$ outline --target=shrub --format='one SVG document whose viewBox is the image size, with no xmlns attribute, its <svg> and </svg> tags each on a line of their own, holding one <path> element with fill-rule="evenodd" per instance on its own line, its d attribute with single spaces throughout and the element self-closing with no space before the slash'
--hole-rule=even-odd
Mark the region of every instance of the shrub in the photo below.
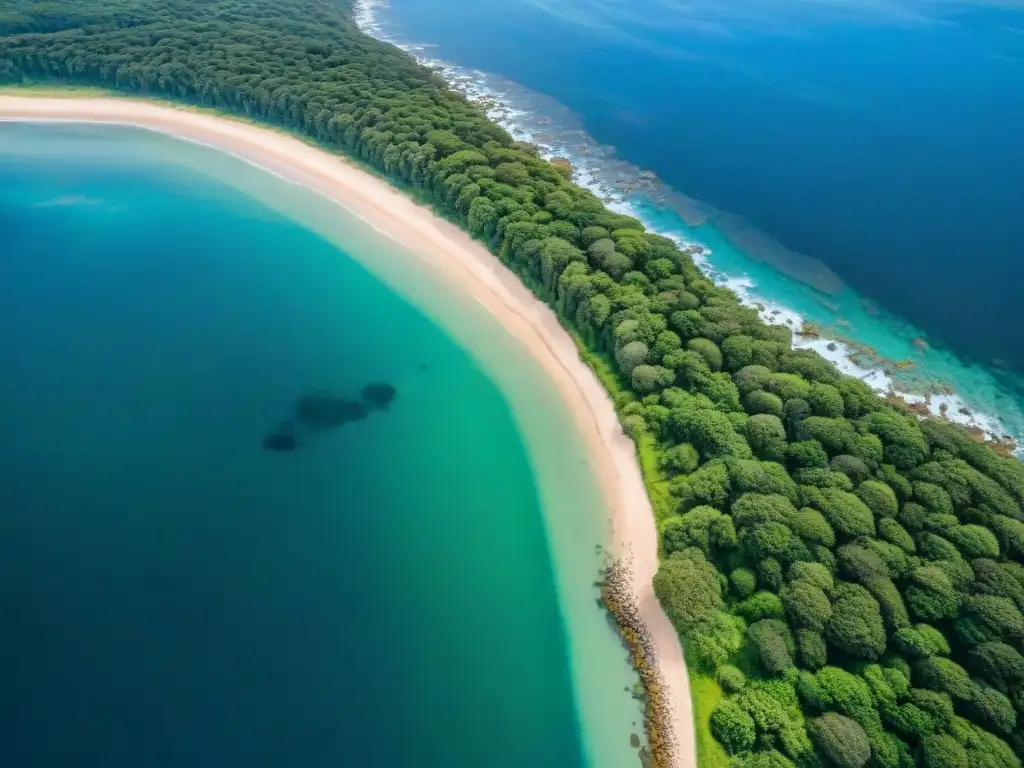
<svg viewBox="0 0 1024 768">
<path fill-rule="evenodd" d="M 836 552 L 839 571 L 843 578 L 863 584 L 880 577 L 888 577 L 888 570 L 884 562 L 873 552 L 857 544 L 848 544 L 838 548 Z"/>
<path fill-rule="evenodd" d="M 793 563 L 787 574 L 787 580 L 792 581 L 802 580 L 811 583 L 826 593 L 830 593 L 834 586 L 831 570 L 818 563 L 801 561 Z"/>
<path fill-rule="evenodd" d="M 632 369 L 632 388 L 639 393 L 651 393 L 672 385 L 675 380 L 676 375 L 674 371 L 659 365 L 649 365 L 641 364 Z"/>
<path fill-rule="evenodd" d="M 928 734 L 922 738 L 920 750 L 920 763 L 923 768 L 970 768 L 970 762 L 964 748 L 952 737 L 947 734 Z"/>
<path fill-rule="evenodd" d="M 739 599 L 744 599 L 750 596 L 756 588 L 757 582 L 756 576 L 753 571 L 745 567 L 740 567 L 733 570 L 729 577 L 730 585 L 733 592 Z"/>
<path fill-rule="evenodd" d="M 968 664 L 975 673 L 995 688 L 1005 693 L 1024 685 L 1024 657 L 1014 648 L 1002 642 L 994 641 L 980 644 L 970 650 Z"/>
<path fill-rule="evenodd" d="M 855 720 L 863 725 L 876 722 L 878 717 L 874 701 L 870 689 L 865 680 L 843 669 L 833 666 L 826 666 L 818 671 L 815 676 L 818 700 L 813 705 L 820 710 L 832 709 Z"/>
<path fill-rule="evenodd" d="M 1004 694 L 990 687 L 975 685 L 973 694 L 965 708 L 969 716 L 972 720 L 988 730 L 1006 735 L 1011 733 L 1016 725 L 1017 717 L 1012 704 Z"/>
<path fill-rule="evenodd" d="M 863 427 L 880 438 L 884 446 L 885 461 L 899 469 L 910 469 L 921 463 L 927 455 L 927 445 L 923 435 L 914 417 L 901 415 L 891 410 L 876 410 L 864 417 L 861 421 Z"/>
<path fill-rule="evenodd" d="M 695 471 L 699 464 L 699 454 L 693 446 L 687 443 L 682 443 L 665 450 L 660 457 L 661 467 L 673 474 L 689 474 Z"/>
<path fill-rule="evenodd" d="M 1024 617 L 1010 598 L 991 595 L 968 595 L 963 602 L 963 614 L 957 622 L 957 630 L 963 642 L 970 645 L 994 641 L 1017 642 L 1024 638 Z"/>
<path fill-rule="evenodd" d="M 688 349 L 697 353 L 704 359 L 708 366 L 713 371 L 720 371 L 723 363 L 722 354 L 717 345 L 709 339 L 703 338 L 692 338 L 686 345 Z"/>
<path fill-rule="evenodd" d="M 874 516 L 869 508 L 858 498 L 852 494 L 832 488 L 820 489 L 806 489 L 805 495 L 808 505 L 819 509 L 839 536 L 852 539 L 862 536 L 875 536 Z"/>
<path fill-rule="evenodd" d="M 800 485 L 812 486 L 818 488 L 835 488 L 845 491 L 853 491 L 853 484 L 847 475 L 824 468 L 802 468 L 794 471 L 793 476 L 794 481 Z"/>
<path fill-rule="evenodd" d="M 766 557 L 759 561 L 757 570 L 759 582 L 770 590 L 777 591 L 781 588 L 783 580 L 783 574 L 781 565 L 777 559 L 773 557 Z M 770 524 L 783 529 L 786 527 L 778 524 Z"/>
<path fill-rule="evenodd" d="M 787 373 L 773 373 L 764 387 L 767 391 L 777 394 L 783 401 L 797 398 L 804 399 L 810 390 L 810 384 L 799 375 Z"/>
<path fill-rule="evenodd" d="M 794 763 L 776 750 L 770 750 L 756 752 L 742 762 L 742 768 L 795 768 Z"/>
<path fill-rule="evenodd" d="M 998 558 L 1000 553 L 998 541 L 993 533 L 980 525 L 962 525 L 949 531 L 948 538 L 965 558 L 971 559 L 976 558 Z"/>
<path fill-rule="evenodd" d="M 827 665 L 827 649 L 825 641 L 821 634 L 811 630 L 801 629 L 796 631 L 796 638 L 798 646 L 801 666 L 811 670 L 817 670 Z"/>
<path fill-rule="evenodd" d="M 822 590 L 809 581 L 797 580 L 789 583 L 782 588 L 780 595 L 791 624 L 793 627 L 812 630 L 819 633 L 823 631 L 832 614 L 832 607 L 828 598 Z"/>
<path fill-rule="evenodd" d="M 832 528 L 821 513 L 807 506 L 789 513 L 785 519 L 791 530 L 805 542 L 810 545 L 817 544 L 827 547 L 832 547 L 835 543 L 835 535 Z"/>
<path fill-rule="evenodd" d="M 924 529 L 925 522 L 928 516 L 928 511 L 922 506 L 914 502 L 905 502 L 901 507 L 897 517 L 898 521 L 909 531 L 916 532 Z"/>
<path fill-rule="evenodd" d="M 626 376 L 630 376 L 635 368 L 645 362 L 649 351 L 647 345 L 641 341 L 632 341 L 622 346 L 616 353 L 616 359 L 620 369 Z"/>
<path fill-rule="evenodd" d="M 975 576 L 972 589 L 977 593 L 1009 597 L 1019 608 L 1024 606 L 1024 586 L 1011 575 L 1009 567 L 1017 564 L 1009 563 L 1001 564 L 993 560 L 987 559 L 976 559 L 971 561 L 971 566 Z"/>
<path fill-rule="evenodd" d="M 732 519 L 714 507 L 699 506 L 693 508 L 681 515 L 669 518 L 662 527 L 663 547 L 667 554 L 693 547 L 700 549 L 708 557 L 715 551 L 730 548 L 736 545 L 736 537 Z"/>
<path fill-rule="evenodd" d="M 918 502 L 931 513 L 955 516 L 955 512 L 952 501 L 948 493 L 941 487 L 930 483 L 918 481 L 913 483 L 914 500 Z"/>
<path fill-rule="evenodd" d="M 848 453 L 852 450 L 857 441 L 857 433 L 852 424 L 844 419 L 835 419 L 823 417 L 809 416 L 801 421 L 797 435 L 800 440 L 812 439 L 818 441 L 831 456 Z"/>
<path fill-rule="evenodd" d="M 828 624 L 826 635 L 829 641 L 838 648 L 855 657 L 869 659 L 878 659 L 884 651 L 886 644 L 886 634 L 878 603 L 866 589 L 858 585 L 840 582 L 833 592 L 834 598 L 832 615 Z"/>
<path fill-rule="evenodd" d="M 785 459 L 786 451 L 786 433 L 782 423 L 777 416 L 765 413 L 761 413 L 750 417 L 746 425 L 744 434 L 755 456 L 763 460 L 780 462 Z"/>
<path fill-rule="evenodd" d="M 746 678 L 742 671 L 735 666 L 727 665 L 721 667 L 718 672 L 717 681 L 726 693 L 736 693 L 743 689 L 746 683 Z"/>
<path fill-rule="evenodd" d="M 811 721 L 808 730 L 814 743 L 826 758 L 837 768 L 860 768 L 866 764 L 871 757 L 871 746 L 864 730 L 857 722 L 834 712 L 829 712 Z"/>
<path fill-rule="evenodd" d="M 833 471 L 840 472 L 848 476 L 855 486 L 867 479 L 870 475 L 870 471 L 864 462 L 859 458 L 845 454 L 841 454 L 834 457 L 830 462 L 830 466 Z"/>
<path fill-rule="evenodd" d="M 712 734 L 731 755 L 750 750 L 753 747 L 757 734 L 753 718 L 737 704 L 728 699 L 719 703 L 712 713 L 710 720 L 710 726 Z"/>
<path fill-rule="evenodd" d="M 903 526 L 895 520 L 887 518 L 878 519 L 878 534 L 882 539 L 895 545 L 908 554 L 913 554 L 916 550 L 916 546 L 913 539 Z"/>
<path fill-rule="evenodd" d="M 894 632 L 894 642 L 903 654 L 912 659 L 922 658 L 934 655 L 948 655 L 951 650 L 943 634 L 927 624 L 920 623 L 912 627 L 903 627 Z"/>
<path fill-rule="evenodd" d="M 699 550 L 691 549 L 675 553 L 663 559 L 654 578 L 655 593 L 673 624 L 680 633 L 687 633 L 699 623 L 709 618 L 711 614 L 723 607 L 720 584 L 717 571 L 705 558 Z"/>
<path fill-rule="evenodd" d="M 862 539 L 861 545 L 877 556 L 884 564 L 888 572 L 889 578 L 901 580 L 909 574 L 913 564 L 910 557 L 900 548 L 886 541 L 875 539 Z"/>
<path fill-rule="evenodd" d="M 914 666 L 914 674 L 915 680 L 920 686 L 930 690 L 946 693 L 955 700 L 968 700 L 972 697 L 974 686 L 967 672 L 960 665 L 949 659 L 938 656 L 930 656 L 917 661 Z"/>
<path fill-rule="evenodd" d="M 736 372 L 733 378 L 734 382 L 741 394 L 746 395 L 757 390 L 763 390 L 772 375 L 772 371 L 767 367 L 760 365 L 747 365 Z"/>
<path fill-rule="evenodd" d="M 911 575 L 912 582 L 904 591 L 907 604 L 911 614 L 919 620 L 929 621 L 953 618 L 960 608 L 961 596 L 953 587 L 947 575 L 939 568 L 932 566 L 916 568 Z"/>
<path fill-rule="evenodd" d="M 767 674 L 773 675 L 783 671 L 793 665 L 793 655 L 795 651 L 795 644 L 791 633 L 785 622 L 775 619 L 764 619 L 749 625 L 747 632 L 747 639 L 761 664 Z"/>
<path fill-rule="evenodd" d="M 791 466 L 795 468 L 826 468 L 828 464 L 828 455 L 820 443 L 815 440 L 806 440 L 798 442 L 789 443 L 787 447 L 787 458 Z"/>
<path fill-rule="evenodd" d="M 700 665 L 704 669 L 711 672 L 726 664 L 729 658 L 739 650 L 743 640 L 743 620 L 724 611 L 718 611 L 694 629 L 689 636 L 690 647 L 695 654 Z"/>
<path fill-rule="evenodd" d="M 890 486 L 878 481 L 866 480 L 857 487 L 856 494 L 875 515 L 881 518 L 895 518 L 898 512 L 898 504 L 896 495 Z"/>
<path fill-rule="evenodd" d="M 762 590 L 735 606 L 736 612 L 748 621 L 753 622 L 766 618 L 780 619 L 784 617 L 785 613 L 783 602 L 776 594 Z"/>
<path fill-rule="evenodd" d="M 812 382 L 805 398 L 810 406 L 814 415 L 836 418 L 843 416 L 844 406 L 842 396 L 837 388 L 831 385 L 818 382 Z"/>
<path fill-rule="evenodd" d="M 745 410 L 751 414 L 768 414 L 773 415 L 781 419 L 784 413 L 782 400 L 776 395 L 760 390 L 754 390 L 743 397 L 743 405 Z"/>
<path fill-rule="evenodd" d="M 683 509 L 689 509 L 697 506 L 706 505 L 724 509 L 728 497 L 729 485 L 728 473 L 724 463 L 720 460 L 707 463 L 688 476 L 680 487 L 679 492 Z"/>
</svg>

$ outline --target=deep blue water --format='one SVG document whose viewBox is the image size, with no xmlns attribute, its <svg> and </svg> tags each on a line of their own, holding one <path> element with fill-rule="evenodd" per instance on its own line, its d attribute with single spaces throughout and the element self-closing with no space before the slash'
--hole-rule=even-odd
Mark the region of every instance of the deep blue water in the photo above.
<svg viewBox="0 0 1024 768">
<path fill-rule="evenodd" d="M 8 768 L 153 767 L 521 766 L 584 765 L 563 630 L 533 474 L 511 411 L 493 383 L 446 333 L 328 242 L 220 182 L 170 161 L 175 151 L 194 151 L 169 139 L 123 128 L 0 125 L 0 425 L 0 606 L 4 678 L 0 698 L 0 763 Z M 260 442 L 305 391 L 327 389 L 353 398 L 368 381 L 390 382 L 399 391 L 391 410 L 309 439 L 292 455 L 265 451 Z"/>
<path fill-rule="evenodd" d="M 692 198 L 741 218 L 718 220 L 727 233 L 756 227 L 788 248 L 824 262 L 861 295 L 924 330 L 933 342 L 951 346 L 962 358 L 990 363 L 994 357 L 1024 372 L 1024 338 L 1016 332 L 1019 301 L 1024 294 L 1024 188 L 1024 13 L 1018 4 L 885 0 L 875 3 L 736 0 L 688 3 L 665 0 L 487 0 L 469 4 L 448 0 L 391 0 L 387 28 L 405 40 L 437 45 L 425 54 L 501 75 L 556 99 L 580 115 L 590 135 Z"/>
</svg>

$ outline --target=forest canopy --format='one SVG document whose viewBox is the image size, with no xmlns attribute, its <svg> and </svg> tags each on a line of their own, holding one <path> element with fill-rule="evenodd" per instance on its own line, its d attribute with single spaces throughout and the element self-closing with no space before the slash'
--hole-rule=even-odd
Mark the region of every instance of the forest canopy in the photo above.
<svg viewBox="0 0 1024 768">
<path fill-rule="evenodd" d="M 1024 466 L 979 444 L 948 423 L 922 419 L 880 398 L 861 381 L 843 375 L 814 352 L 793 349 L 790 329 L 766 324 L 728 290 L 713 285 L 678 244 L 609 209 L 499 127 L 403 52 L 360 34 L 342 4 L 326 0 L 6 0 L 0 8 L 0 84 L 59 80 L 206 106 L 293 130 L 371 166 L 466 228 L 557 312 L 606 375 L 625 429 L 639 444 L 662 536 L 664 560 L 654 586 L 698 667 L 719 680 L 725 695 L 710 719 L 713 734 L 740 765 L 906 768 L 1017 768 L 1024 747 L 1019 724 L 1024 711 Z"/>
</svg>

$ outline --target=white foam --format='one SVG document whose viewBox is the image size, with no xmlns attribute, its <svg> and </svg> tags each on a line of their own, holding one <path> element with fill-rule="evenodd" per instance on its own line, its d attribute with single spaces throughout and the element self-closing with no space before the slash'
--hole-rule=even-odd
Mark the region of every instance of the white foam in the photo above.
<svg viewBox="0 0 1024 768">
<path fill-rule="evenodd" d="M 535 145 L 544 159 L 563 158 L 572 163 L 574 183 L 591 191 L 613 211 L 635 217 L 646 226 L 689 250 L 695 262 L 716 284 L 732 289 L 746 306 L 757 307 L 761 318 L 767 323 L 785 325 L 794 330 L 794 348 L 814 349 L 843 372 L 862 380 L 882 395 L 901 397 L 906 403 L 926 403 L 931 414 L 959 424 L 982 430 L 988 439 L 997 439 L 1009 433 L 1007 428 L 996 416 L 976 412 L 957 394 L 908 392 L 880 367 L 866 367 L 854 361 L 855 348 L 839 340 L 800 335 L 806 320 L 792 309 L 758 295 L 753 281 L 748 276 L 724 274 L 711 263 L 712 250 L 672 232 L 658 231 L 649 219 L 631 203 L 621 183 L 626 181 L 633 190 L 656 189 L 660 183 L 654 174 L 615 157 L 614 148 L 602 147 L 586 133 L 579 118 L 559 103 L 498 76 L 475 69 L 462 67 L 425 54 L 435 46 L 401 40 L 382 20 L 379 12 L 387 7 L 387 0 L 354 0 L 354 20 L 364 33 L 407 51 L 421 65 L 442 77 L 452 88 L 480 107 L 489 119 L 503 127 L 514 139 Z M 1017 447 L 1017 455 L 1024 457 L 1024 440 Z"/>
</svg>

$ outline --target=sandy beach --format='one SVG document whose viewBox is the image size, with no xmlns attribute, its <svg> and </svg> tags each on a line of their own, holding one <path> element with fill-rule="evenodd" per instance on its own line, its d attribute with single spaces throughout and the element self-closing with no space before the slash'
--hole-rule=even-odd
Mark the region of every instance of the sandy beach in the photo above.
<svg viewBox="0 0 1024 768">
<path fill-rule="evenodd" d="M 272 130 L 213 115 L 138 101 L 106 98 L 53 98 L 0 95 L 0 118 L 131 124 L 221 149 L 317 191 L 403 244 L 442 275 L 456 289 L 475 298 L 542 363 L 576 421 L 598 470 L 611 518 L 610 553 L 629 564 L 632 596 L 658 666 L 669 722 L 663 724 L 675 746 L 674 766 L 696 766 L 694 727 L 687 673 L 679 639 L 653 594 L 652 579 L 657 569 L 658 536 L 632 442 L 623 434 L 609 397 L 590 369 L 580 359 L 575 345 L 549 308 L 537 300 L 495 257 L 456 226 L 440 218 L 382 180 L 335 156 Z"/>
</svg>

